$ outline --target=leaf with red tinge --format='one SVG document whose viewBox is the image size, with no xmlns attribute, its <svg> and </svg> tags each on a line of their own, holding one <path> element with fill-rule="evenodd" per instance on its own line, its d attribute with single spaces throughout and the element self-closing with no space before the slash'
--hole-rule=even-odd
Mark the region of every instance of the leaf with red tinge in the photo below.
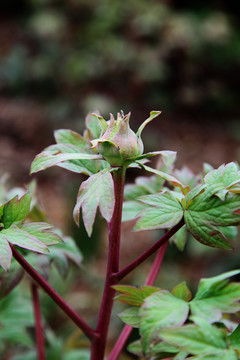
<svg viewBox="0 0 240 360">
<path fill-rule="evenodd" d="M 155 292 L 159 291 L 160 289 L 156 287 L 146 286 L 142 286 L 140 289 L 132 286 L 119 285 L 113 286 L 115 290 L 123 294 L 121 295 L 117 295 L 114 299 L 130 305 L 137 306 L 141 306 L 143 303 L 145 298 L 154 293 Z"/>
<path fill-rule="evenodd" d="M 75 222 L 79 225 L 80 210 L 82 209 L 82 215 L 84 224 L 86 229 L 89 236 L 91 236 L 93 224 L 95 220 L 97 208 L 99 207 L 99 209 L 103 217 L 109 222 L 112 216 L 114 207 L 114 189 L 113 180 L 111 175 L 109 171 L 105 170 L 93 175 L 88 179 L 81 184 L 78 195 L 77 202 L 74 209 L 74 213 L 73 213 Z"/>
<path fill-rule="evenodd" d="M 21 229 L 14 225 L 13 224 L 10 228 L 2 230 L 1 233 L 8 241 L 10 243 L 29 250 L 35 251 L 39 253 L 48 253 L 49 251 L 46 245 L 45 245 L 40 241 L 33 236 L 29 234 L 25 231 Z"/>
<path fill-rule="evenodd" d="M 236 194 L 228 193 L 225 199 L 223 200 L 213 194 L 216 185 L 210 185 L 204 189 L 204 191 L 200 192 L 188 202 L 184 213 L 184 217 L 187 228 L 198 241 L 208 246 L 226 249 L 231 249 L 232 247 L 227 240 L 232 238 L 235 233 L 235 228 L 232 226 L 240 224 L 240 215 L 239 211 L 240 207 L 240 195 Z"/>
<path fill-rule="evenodd" d="M 0 265 L 6 272 L 9 268 L 11 263 L 12 255 L 12 251 L 10 246 L 5 235 L 1 232 L 0 233 Z"/>
</svg>

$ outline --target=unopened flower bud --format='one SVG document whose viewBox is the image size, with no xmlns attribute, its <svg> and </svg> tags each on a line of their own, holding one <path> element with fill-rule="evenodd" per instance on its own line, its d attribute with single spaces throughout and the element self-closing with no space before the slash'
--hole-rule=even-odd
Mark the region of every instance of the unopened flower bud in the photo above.
<svg viewBox="0 0 240 360">
<path fill-rule="evenodd" d="M 133 160 L 130 159 L 143 154 L 143 143 L 141 139 L 137 134 L 133 132 L 129 126 L 130 113 L 124 116 L 123 112 L 118 113 L 117 121 L 116 121 L 111 113 L 110 122 L 106 122 L 102 117 L 98 116 L 103 132 L 102 136 L 98 139 L 92 141 L 92 147 L 97 147 L 99 153 L 108 161 L 111 166 L 121 166 L 130 164 Z"/>
</svg>

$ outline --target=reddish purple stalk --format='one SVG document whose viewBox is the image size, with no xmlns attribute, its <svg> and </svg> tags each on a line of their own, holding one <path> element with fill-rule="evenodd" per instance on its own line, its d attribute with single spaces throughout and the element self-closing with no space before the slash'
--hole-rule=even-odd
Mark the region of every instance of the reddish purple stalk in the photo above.
<svg viewBox="0 0 240 360">
<path fill-rule="evenodd" d="M 112 275 L 119 271 L 119 253 L 120 249 L 121 227 L 123 197 L 125 176 L 125 168 L 121 168 L 113 172 L 114 189 L 115 201 L 113 215 L 109 225 L 109 241 L 108 260 L 105 284 L 96 330 L 98 337 L 93 340 L 91 350 L 91 360 L 103 360 L 106 346 L 108 330 L 111 316 L 115 293 L 116 292 L 113 288 L 116 282 Z"/>
<path fill-rule="evenodd" d="M 124 268 L 121 270 L 113 274 L 113 279 L 117 282 L 124 278 L 127 275 L 136 268 L 149 257 L 153 254 L 177 232 L 184 224 L 184 219 L 182 218 L 178 224 L 177 224 L 168 231 L 155 243 L 149 248 L 145 251 L 133 261 Z"/>
<path fill-rule="evenodd" d="M 95 339 L 97 335 L 93 329 L 78 315 L 76 311 L 71 308 L 65 301 L 50 285 L 21 255 L 13 246 L 11 246 L 12 252 L 14 257 L 19 263 L 23 268 L 31 277 L 54 301 L 67 315 L 85 334 L 90 340 Z"/>
<path fill-rule="evenodd" d="M 36 336 L 37 350 L 38 360 L 45 360 L 44 338 L 43 328 L 42 324 L 41 311 L 39 298 L 38 287 L 34 282 L 32 282 L 31 287 L 33 304 L 35 323 L 35 332 Z"/>
<path fill-rule="evenodd" d="M 166 243 L 163 243 L 158 252 L 156 256 L 153 264 L 145 284 L 149 286 L 153 285 L 157 277 L 160 268 L 167 248 L 168 242 L 164 242 Z M 108 356 L 108 360 L 117 360 L 131 333 L 133 329 L 130 325 L 125 325 L 109 357 Z"/>
</svg>

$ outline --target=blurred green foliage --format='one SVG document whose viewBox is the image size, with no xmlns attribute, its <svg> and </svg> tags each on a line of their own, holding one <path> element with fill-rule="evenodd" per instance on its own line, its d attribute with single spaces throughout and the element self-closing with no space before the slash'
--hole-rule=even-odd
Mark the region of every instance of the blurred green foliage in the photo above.
<svg viewBox="0 0 240 360">
<path fill-rule="evenodd" d="M 184 1 L 180 9 L 178 2 L 171 1 L 167 3 L 155 0 L 148 1 L 144 0 L 115 1 L 105 0 L 70 0 L 66 1 L 56 0 L 23 0 L 19 2 L 12 1 L 11 10 L 5 4 L 5 26 L 10 27 L 12 35 L 7 43 L 0 51 L 0 90 L 3 94 L 36 96 L 52 102 L 60 99 L 71 107 L 79 103 L 83 111 L 87 111 L 98 105 L 103 114 L 110 110 L 114 111 L 120 103 L 134 110 L 140 103 L 143 108 L 159 106 L 173 110 L 179 108 L 190 111 L 200 109 L 206 113 L 215 114 L 219 112 L 238 112 L 237 100 L 238 96 L 237 85 L 239 81 L 238 69 L 240 62 L 240 31 L 234 9 L 217 6 L 214 2 L 189 4 Z"/>
</svg>

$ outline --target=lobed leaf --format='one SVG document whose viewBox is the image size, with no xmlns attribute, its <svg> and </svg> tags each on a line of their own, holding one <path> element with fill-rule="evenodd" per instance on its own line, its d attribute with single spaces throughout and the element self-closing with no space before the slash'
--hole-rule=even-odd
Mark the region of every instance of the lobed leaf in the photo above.
<svg viewBox="0 0 240 360">
<path fill-rule="evenodd" d="M 71 144 L 83 149 L 87 147 L 85 146 L 89 146 L 86 140 L 81 135 L 76 132 L 69 129 L 59 129 L 55 131 L 54 134 L 55 139 L 58 144 Z"/>
<path fill-rule="evenodd" d="M 81 184 L 78 195 L 77 202 L 74 209 L 74 218 L 76 223 L 79 224 L 80 211 L 82 208 L 82 215 L 84 224 L 86 229 L 89 236 L 91 236 L 93 224 L 95 219 L 97 208 L 99 207 L 101 213 L 104 218 L 108 221 L 110 221 L 113 213 L 114 205 L 114 189 L 112 177 L 109 171 L 105 170 L 93 175 L 88 179 Z"/>
<path fill-rule="evenodd" d="M 137 201 L 127 201 L 123 203 L 122 222 L 128 221 L 136 219 L 139 215 L 140 211 L 148 207 L 146 206 L 148 205 L 139 202 Z"/>
<path fill-rule="evenodd" d="M 19 200 L 17 195 L 6 203 L 5 203 L 3 208 L 1 221 L 3 224 L 5 229 L 9 228 L 12 224 L 16 224 L 17 225 L 21 224 L 25 220 L 28 215 L 29 211 L 30 211 L 31 197 L 29 192 L 26 192 Z"/>
<path fill-rule="evenodd" d="M 235 270 L 220 275 L 212 278 L 205 279 L 201 279 L 199 285 L 195 298 L 190 302 L 191 311 L 192 315 L 196 316 L 200 316 L 205 319 L 209 322 L 213 322 L 220 321 L 222 317 L 222 313 L 235 313 L 240 310 L 240 283 L 233 283 L 227 284 L 227 279 L 230 277 L 240 273 L 240 270 Z"/>
<path fill-rule="evenodd" d="M 22 225 L 21 228 L 23 230 L 37 239 L 47 246 L 54 245 L 63 242 L 62 238 L 54 232 L 50 230 L 53 230 L 53 226 L 49 224 L 41 222 L 35 222 L 33 223 L 27 223 Z"/>
<path fill-rule="evenodd" d="M 219 356 L 225 353 L 227 348 L 226 336 L 224 331 L 223 331 L 203 320 L 199 321 L 199 325 L 188 325 L 176 328 L 172 328 L 161 330 L 159 334 L 162 339 L 167 342 L 177 347 L 181 350 L 186 351 L 188 354 L 205 356 L 203 355 L 215 355 Z"/>
<path fill-rule="evenodd" d="M 51 154 L 47 151 L 43 151 L 43 152 L 37 155 L 34 160 L 31 166 L 31 173 L 34 173 L 48 168 L 57 165 L 61 164 L 61 167 L 62 166 L 66 167 L 67 165 L 62 164 L 64 162 L 70 160 L 90 160 L 103 159 L 101 155 L 92 154 L 80 153 L 63 153 Z M 84 170 L 81 170 L 81 172 L 85 172 L 86 171 L 88 175 L 88 171 Z"/>
<path fill-rule="evenodd" d="M 187 302 L 191 300 L 192 296 L 191 292 L 187 286 L 185 281 L 177 285 L 173 288 L 171 292 L 174 296 L 179 298 Z"/>
<path fill-rule="evenodd" d="M 117 291 L 122 293 L 122 295 L 117 295 L 114 299 L 130 305 L 136 306 L 140 306 L 144 303 L 144 299 L 150 295 L 154 293 L 159 291 L 160 289 L 156 287 L 146 286 L 142 286 L 140 289 L 132 286 L 122 285 L 116 285 L 112 287 Z"/>
<path fill-rule="evenodd" d="M 9 229 L 4 229 L 1 231 L 1 235 L 5 237 L 8 241 L 10 243 L 29 250 L 35 251 L 41 253 L 48 253 L 49 251 L 46 245 L 25 231 L 19 228 L 15 225 L 12 225 Z"/>
<path fill-rule="evenodd" d="M 213 195 L 214 184 L 213 185 L 200 192 L 188 202 L 184 213 L 184 217 L 187 228 L 198 241 L 206 245 L 226 249 L 230 249 L 232 248 L 228 241 L 227 236 L 229 232 L 227 228 L 225 233 L 225 227 L 239 224 L 240 220 L 240 198 L 239 194 L 227 194 L 225 200 L 222 200 L 218 197 Z"/>
<path fill-rule="evenodd" d="M 123 311 L 119 314 L 118 315 L 122 321 L 126 324 L 136 328 L 139 328 L 140 324 L 140 318 L 139 311 L 139 307 L 136 307 L 132 306 L 127 309 Z"/>
<path fill-rule="evenodd" d="M 183 216 L 183 209 L 181 205 L 171 192 L 167 191 L 161 193 L 153 194 L 140 197 L 139 200 L 145 204 L 150 205 L 147 209 L 142 210 L 139 214 L 140 218 L 137 222 L 134 228 L 135 231 L 143 230 L 158 229 L 162 229 L 174 226 L 180 221 Z"/>
<path fill-rule="evenodd" d="M 145 299 L 144 304 L 140 310 L 141 321 L 140 326 L 140 333 L 142 337 L 142 343 L 144 352 L 147 352 L 151 341 L 154 339 L 161 329 L 179 326 L 183 325 L 186 320 L 188 316 L 189 310 L 189 305 L 184 301 L 176 297 L 167 291 L 163 290 L 153 294 Z"/>
</svg>

